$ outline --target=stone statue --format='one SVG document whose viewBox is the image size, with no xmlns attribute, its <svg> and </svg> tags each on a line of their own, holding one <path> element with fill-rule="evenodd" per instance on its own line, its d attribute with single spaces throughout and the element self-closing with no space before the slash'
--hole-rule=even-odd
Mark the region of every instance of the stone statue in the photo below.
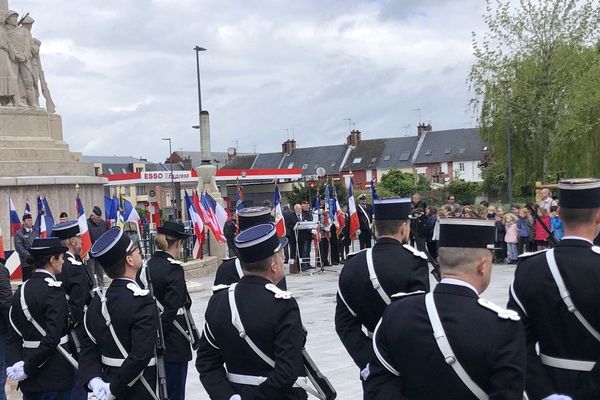
<svg viewBox="0 0 600 400">
<path fill-rule="evenodd" d="M 42 94 L 46 102 L 46 107 L 48 112 L 53 113 L 55 112 L 55 106 L 51 97 L 42 67 L 40 57 L 39 51 L 41 43 L 37 38 L 33 38 L 33 46 L 31 63 L 34 77 L 34 84 L 36 92 L 36 95 L 39 99 L 39 94 L 38 81 L 41 88 Z M 27 15 L 23 20 L 21 24 L 23 28 L 27 30 L 31 35 L 32 26 L 35 21 L 33 18 Z"/>
<path fill-rule="evenodd" d="M 8 44 L 13 57 L 12 61 L 17 65 L 19 73 L 19 85 L 20 97 L 19 106 L 25 106 L 37 108 L 39 105 L 34 85 L 35 79 L 31 62 L 33 55 L 33 39 L 30 32 L 18 25 L 18 15 L 15 11 L 9 10 L 6 17 L 5 22 Z"/>
<path fill-rule="evenodd" d="M 18 65 L 13 61 L 15 57 L 11 47 L 8 45 L 8 36 L 5 24 L 8 12 L 6 11 L 0 10 L 0 106 L 17 106 L 21 105 L 19 87 L 19 72 Z"/>
</svg>

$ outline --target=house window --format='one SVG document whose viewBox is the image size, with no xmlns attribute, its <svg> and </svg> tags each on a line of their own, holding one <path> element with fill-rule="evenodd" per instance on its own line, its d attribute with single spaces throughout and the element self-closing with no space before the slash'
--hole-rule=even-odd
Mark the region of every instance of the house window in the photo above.
<svg viewBox="0 0 600 400">
<path fill-rule="evenodd" d="M 465 152 L 466 148 L 460 148 L 459 150 L 459 154 L 463 154 Z"/>
<path fill-rule="evenodd" d="M 111 175 L 115 173 L 113 172 L 112 168 L 108 168 L 109 175 L 110 173 Z"/>
<path fill-rule="evenodd" d="M 136 186 L 136 194 L 139 195 L 146 195 L 146 187 L 142 185 L 140 186 Z"/>
<path fill-rule="evenodd" d="M 389 161 L 391 157 L 390 155 L 386 155 L 385 157 L 384 155 L 384 161 Z"/>
<path fill-rule="evenodd" d="M 303 164 L 302 169 L 302 170 L 306 170 L 308 168 L 308 164 Z"/>
<path fill-rule="evenodd" d="M 121 168 L 122 173 L 125 173 L 123 174 L 127 173 L 126 169 L 125 168 Z"/>
<path fill-rule="evenodd" d="M 375 163 L 377 161 L 377 157 L 373 157 L 371 160 L 371 163 Z"/>
<path fill-rule="evenodd" d="M 431 156 L 432 152 L 432 150 L 428 149 L 425 154 L 427 156 Z"/>
<path fill-rule="evenodd" d="M 94 167 L 95 174 L 96 176 L 100 175 L 100 171 L 102 169 L 99 167 Z"/>
<path fill-rule="evenodd" d="M 353 164 L 358 164 L 360 163 L 362 159 L 361 157 L 358 157 L 353 160 Z"/>
<path fill-rule="evenodd" d="M 399 161 L 405 161 L 409 160 L 411 152 L 409 151 L 403 151 L 400 156 L 399 159 Z M 428 150 L 428 154 L 427 152 L 426 155 L 431 155 L 431 150 Z"/>
<path fill-rule="evenodd" d="M 459 165 L 459 171 L 464 172 L 465 170 L 465 164 L 462 162 L 460 162 Z"/>
<path fill-rule="evenodd" d="M 287 168 L 289 169 L 293 168 L 294 164 L 294 162 L 291 162 L 289 163 Z"/>
<path fill-rule="evenodd" d="M 331 167 L 335 167 L 336 162 L 335 161 L 330 164 Z"/>
<path fill-rule="evenodd" d="M 450 148 L 446 148 L 445 150 L 445 154 L 450 154 L 451 153 L 451 149 Z"/>
</svg>

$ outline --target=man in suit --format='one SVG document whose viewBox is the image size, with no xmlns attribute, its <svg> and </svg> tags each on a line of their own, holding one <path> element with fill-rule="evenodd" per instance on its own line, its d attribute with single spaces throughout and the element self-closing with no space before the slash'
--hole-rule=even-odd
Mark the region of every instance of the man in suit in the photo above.
<svg viewBox="0 0 600 400">
<path fill-rule="evenodd" d="M 30 250 L 29 250 L 34 240 L 40 236 L 39 230 L 35 226 L 31 214 L 25 213 L 22 218 L 22 226 L 16 233 L 14 239 L 15 251 L 18 253 L 21 264 L 22 272 L 22 279 L 24 283 L 31 275 L 33 267 Z"/>
<path fill-rule="evenodd" d="M 301 215 L 301 204 L 294 204 L 293 210 L 288 208 L 288 209 L 283 211 L 283 215 L 286 226 L 286 236 L 288 240 L 289 245 L 288 246 L 289 250 L 288 253 L 289 271 L 291 274 L 295 274 L 299 273 L 297 248 L 296 235 L 294 228 L 298 220 L 298 216 Z"/>
<path fill-rule="evenodd" d="M 367 248 L 371 248 L 372 244 L 372 229 L 371 225 L 373 217 L 373 209 L 372 205 L 366 203 L 366 194 L 361 194 L 358 198 L 357 212 L 359 220 L 360 225 L 359 244 L 361 250 Z"/>
<path fill-rule="evenodd" d="M 440 244 L 439 257 L 442 279 L 432 293 L 398 293 L 394 302 L 386 309 L 374 332 L 373 345 L 376 357 L 371 363 L 370 374 L 367 384 L 367 400 L 489 399 L 522 400 L 526 365 L 525 336 L 517 312 L 499 307 L 478 296 L 489 286 L 493 256 L 488 246 L 494 247 L 494 221 L 443 219 L 440 225 Z"/>
<path fill-rule="evenodd" d="M 510 290 L 509 307 L 516 309 L 521 315 L 527 336 L 527 375 L 526 390 L 530 399 L 600 399 L 599 361 L 600 357 L 600 298 L 597 291 L 600 286 L 600 248 L 591 243 L 600 231 L 600 179 L 576 179 L 559 182 L 560 207 L 559 214 L 564 226 L 564 237 L 555 248 L 521 255 Z"/>
<path fill-rule="evenodd" d="M 310 256 L 312 240 L 312 235 L 311 230 L 308 229 L 298 230 L 298 249 L 299 255 L 302 260 L 301 267 L 302 271 L 305 271 L 316 268 L 310 264 Z M 297 214 L 298 222 L 311 221 L 313 220 L 313 218 L 308 201 L 301 201 L 301 213 Z"/>
</svg>

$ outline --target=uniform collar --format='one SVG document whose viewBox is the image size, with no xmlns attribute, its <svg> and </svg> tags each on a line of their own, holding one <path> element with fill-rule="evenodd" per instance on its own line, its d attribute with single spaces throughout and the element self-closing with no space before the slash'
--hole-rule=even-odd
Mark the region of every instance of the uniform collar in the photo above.
<svg viewBox="0 0 600 400">
<path fill-rule="evenodd" d="M 154 255 L 163 258 L 173 258 L 173 256 L 167 252 L 162 250 L 159 250 L 155 251 Z"/>
<path fill-rule="evenodd" d="M 245 275 L 240 279 L 240 283 L 256 284 L 263 285 L 267 284 L 272 283 L 271 281 L 265 278 L 259 276 Z"/>
<path fill-rule="evenodd" d="M 445 284 L 459 286 L 465 287 L 470 289 L 478 296 L 479 294 L 475 287 L 470 284 L 469 283 L 459 279 L 453 278 L 442 278 L 441 282 L 439 283 Z"/>
<path fill-rule="evenodd" d="M 55 280 L 57 280 L 56 279 L 55 275 L 48 271 L 44 269 L 39 269 L 39 268 L 34 270 L 34 273 L 39 273 L 46 274 L 50 276 Z"/>
<path fill-rule="evenodd" d="M 381 244 L 391 244 L 402 245 L 402 243 L 396 239 L 395 239 L 391 237 L 381 237 L 376 241 L 375 246 Z"/>
<path fill-rule="evenodd" d="M 583 241 L 588 243 L 593 246 L 593 242 L 590 240 L 589 239 L 578 236 L 568 235 L 570 236 L 564 236 L 561 241 L 560 243 L 565 240 L 572 241 Z"/>
<path fill-rule="evenodd" d="M 75 259 L 76 259 L 76 256 L 72 253 L 70 251 L 66 251 L 68 252 L 64 253 L 70 256 Z"/>
<path fill-rule="evenodd" d="M 435 293 L 439 293 L 455 295 L 469 297 L 477 299 L 479 297 L 474 289 L 465 285 L 462 285 L 451 283 L 440 282 L 435 288 L 434 291 Z"/>
<path fill-rule="evenodd" d="M 131 282 L 132 283 L 136 284 L 139 287 L 138 283 L 133 279 L 129 278 L 121 277 L 113 279 L 113 282 L 126 285 Z"/>
</svg>

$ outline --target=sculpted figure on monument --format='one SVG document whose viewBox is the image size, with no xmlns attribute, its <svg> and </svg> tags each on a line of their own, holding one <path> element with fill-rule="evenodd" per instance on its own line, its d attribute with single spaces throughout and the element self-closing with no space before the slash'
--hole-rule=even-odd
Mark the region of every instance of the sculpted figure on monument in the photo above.
<svg viewBox="0 0 600 400">
<path fill-rule="evenodd" d="M 15 11 L 9 10 L 5 19 L 6 25 L 8 44 L 14 55 L 13 62 L 17 63 L 19 74 L 19 88 L 21 96 L 21 104 L 24 103 L 30 107 L 39 107 L 38 98 L 36 95 L 35 82 L 35 77 L 31 61 L 33 57 L 33 39 L 30 32 L 26 29 L 19 26 L 17 22 L 18 15 Z"/>
<path fill-rule="evenodd" d="M 0 106 L 16 106 L 20 105 L 19 84 L 19 74 L 18 65 L 13 61 L 15 57 L 14 53 L 8 43 L 8 35 L 5 22 L 9 12 L 0 9 Z"/>
<path fill-rule="evenodd" d="M 39 51 L 41 43 L 37 38 L 33 38 L 32 42 L 33 44 L 31 64 L 34 77 L 34 85 L 36 92 L 37 99 L 39 96 L 38 81 L 43 96 L 46 102 L 46 107 L 48 112 L 53 113 L 55 112 L 55 106 L 51 97 L 42 67 Z M 33 18 L 28 15 L 23 19 L 21 24 L 23 28 L 27 30 L 31 34 L 32 26 L 35 21 Z"/>
</svg>

